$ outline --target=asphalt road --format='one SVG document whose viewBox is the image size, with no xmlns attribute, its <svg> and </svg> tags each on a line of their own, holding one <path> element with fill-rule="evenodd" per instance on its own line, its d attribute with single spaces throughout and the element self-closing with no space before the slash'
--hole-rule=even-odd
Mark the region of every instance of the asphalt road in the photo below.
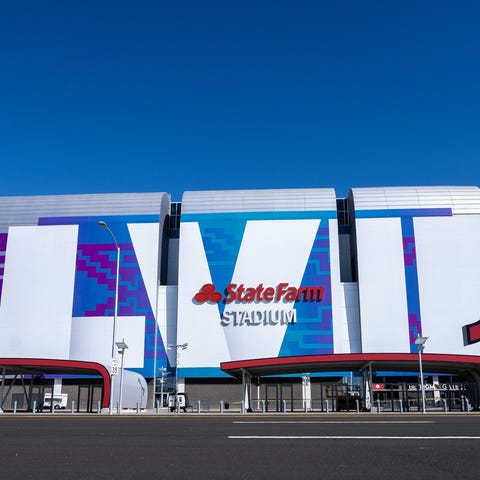
<svg viewBox="0 0 480 480">
<path fill-rule="evenodd" d="M 0 475 L 1 479 L 134 479 L 144 478 L 235 479 L 389 479 L 480 479 L 480 414 L 443 415 L 394 415 L 380 414 L 344 415 L 228 415 L 164 414 L 157 416 L 73 416 L 61 414 L 49 415 L 0 415 Z"/>
</svg>

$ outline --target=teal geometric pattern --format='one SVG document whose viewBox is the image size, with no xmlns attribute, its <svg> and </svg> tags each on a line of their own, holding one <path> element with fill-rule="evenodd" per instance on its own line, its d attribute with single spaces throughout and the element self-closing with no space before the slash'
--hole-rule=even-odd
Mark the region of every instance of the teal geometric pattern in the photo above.
<svg viewBox="0 0 480 480">
<path fill-rule="evenodd" d="M 246 220 L 237 218 L 217 220 L 212 218 L 199 220 L 199 225 L 205 251 L 213 283 L 218 286 L 226 286 L 231 283 L 240 247 L 244 233 L 246 224 Z M 223 302 L 218 303 L 220 314 L 222 314 L 225 306 Z"/>
<path fill-rule="evenodd" d="M 289 324 L 279 353 L 279 357 L 288 356 L 330 354 L 334 352 L 333 343 L 333 332 L 331 286 L 330 249 L 328 219 L 322 219 L 313 244 L 301 284 L 301 286 L 322 286 L 324 290 L 324 295 L 321 302 L 303 300 L 295 302 L 296 318 L 296 324 Z"/>
</svg>

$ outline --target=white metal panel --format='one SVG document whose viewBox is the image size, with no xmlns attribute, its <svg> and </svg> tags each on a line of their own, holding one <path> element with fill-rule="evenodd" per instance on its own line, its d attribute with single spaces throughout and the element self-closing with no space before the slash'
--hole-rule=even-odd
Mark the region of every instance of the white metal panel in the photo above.
<svg viewBox="0 0 480 480">
<path fill-rule="evenodd" d="M 46 358 L 68 359 L 69 355 L 77 241 L 78 225 L 40 227 L 36 226 L 22 227 L 13 227 L 9 229 L 1 305 L 0 306 L 0 349 L 2 356 L 13 357 Z"/>
<path fill-rule="evenodd" d="M 480 214 L 480 189 L 475 186 L 432 186 L 420 187 L 386 187 L 364 188 L 354 188 L 350 191 L 353 196 L 355 208 L 357 210 L 406 209 L 427 208 L 451 208 L 454 214 Z"/>
<path fill-rule="evenodd" d="M 380 219 L 356 219 L 358 254 L 358 276 L 362 347 L 362 353 L 410 353 L 409 342 L 408 317 L 401 225 L 399 218 L 382 218 Z"/>
<path fill-rule="evenodd" d="M 143 281 L 146 289 L 152 311 L 156 314 L 157 290 L 159 259 L 159 223 L 148 223 L 146 224 L 128 224 L 128 228 L 142 276 Z"/>
<path fill-rule="evenodd" d="M 242 190 L 220 191 L 201 191 L 185 192 L 182 201 L 182 214 L 205 213 L 214 213 L 247 212 L 260 211 L 264 212 L 273 211 L 336 211 L 336 198 L 334 189 L 283 189 L 273 190 Z"/>
<path fill-rule="evenodd" d="M 111 362 L 113 331 L 113 316 L 103 317 L 73 317 L 72 322 L 72 328 L 70 352 L 70 359 L 74 360 L 93 361 L 109 366 Z M 144 316 L 117 317 L 115 341 L 118 342 L 124 340 L 128 347 L 125 351 L 124 364 L 126 368 L 144 368 L 145 320 Z M 118 359 L 117 351 L 115 346 L 115 354 Z"/>
<path fill-rule="evenodd" d="M 35 225 L 40 217 L 63 217 L 86 216 L 119 215 L 140 215 L 159 214 L 165 215 L 168 211 L 170 200 L 166 193 L 151 192 L 153 193 L 126 193 L 104 194 L 56 195 L 32 196 L 0 196 L 0 230 L 5 231 L 8 226 L 25 225 Z"/>
<path fill-rule="evenodd" d="M 330 258 L 331 277 L 332 325 L 333 329 L 333 337 L 334 353 L 343 353 L 344 343 L 343 328 L 343 324 L 345 320 L 345 314 L 341 283 L 340 274 L 340 269 L 338 223 L 337 219 L 330 219 L 329 224 Z"/>
<path fill-rule="evenodd" d="M 361 330 L 360 325 L 359 302 L 358 283 L 343 283 L 342 285 L 344 298 L 346 319 L 343 325 L 344 349 L 344 353 L 362 353 L 361 344 Z"/>
<path fill-rule="evenodd" d="M 158 300 L 157 323 L 164 345 L 169 344 L 175 344 L 177 337 L 177 314 L 178 292 L 178 286 L 158 286 Z"/>
<path fill-rule="evenodd" d="M 480 344 L 463 346 L 462 326 L 472 323 L 480 319 L 480 215 L 462 216 L 433 218 L 423 217 L 414 219 L 421 312 L 422 334 L 429 337 L 424 351 L 431 353 L 469 354 L 480 355 Z"/>
<path fill-rule="evenodd" d="M 345 353 L 361 353 L 360 322 L 358 308 L 358 287 L 356 283 L 342 283 L 340 277 L 340 267 L 338 241 L 338 229 L 337 220 L 331 219 L 329 223 L 330 247 L 331 281 L 332 297 L 332 307 L 334 347 L 334 353 L 338 354 Z"/>
</svg>

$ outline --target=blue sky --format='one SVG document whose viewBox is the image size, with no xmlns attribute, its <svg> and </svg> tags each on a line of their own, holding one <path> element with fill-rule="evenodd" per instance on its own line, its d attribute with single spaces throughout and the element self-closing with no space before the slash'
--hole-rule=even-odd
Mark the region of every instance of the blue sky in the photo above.
<svg viewBox="0 0 480 480">
<path fill-rule="evenodd" d="M 350 187 L 405 185 L 479 185 L 480 174 L 480 3 L 475 1 L 260 1 L 143 1 L 106 0 L 16 1 L 0 0 L 0 160 L 2 176 L 1 195 L 166 191 L 178 202 L 184 190 L 272 188 L 334 187 L 338 196 L 346 196 Z"/>
</svg>

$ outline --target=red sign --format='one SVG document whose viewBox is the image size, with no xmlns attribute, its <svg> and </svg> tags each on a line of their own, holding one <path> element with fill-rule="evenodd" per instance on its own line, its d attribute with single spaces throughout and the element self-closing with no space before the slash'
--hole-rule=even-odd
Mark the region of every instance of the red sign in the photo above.
<svg viewBox="0 0 480 480">
<path fill-rule="evenodd" d="M 216 289 L 215 285 L 211 284 L 207 284 L 203 285 L 198 293 L 194 296 L 194 300 L 199 303 L 209 302 L 210 303 L 218 303 L 223 299 L 225 303 L 230 303 L 235 302 L 240 303 L 263 302 L 277 302 L 284 301 L 288 302 L 299 301 L 322 301 L 324 294 L 324 287 L 320 286 L 296 287 L 291 286 L 287 283 L 280 283 L 275 287 L 264 287 L 263 283 L 255 287 L 246 287 L 242 284 L 230 283 L 225 290 L 225 299 Z"/>
<path fill-rule="evenodd" d="M 222 297 L 220 293 L 216 291 L 216 287 L 212 284 L 204 284 L 198 293 L 194 296 L 194 300 L 199 303 L 209 302 L 213 303 L 217 303 L 221 301 Z"/>
<path fill-rule="evenodd" d="M 480 342 L 480 320 L 477 321 L 471 324 L 465 325 L 463 328 L 464 340 L 464 344 L 466 345 L 473 344 L 479 342 Z"/>
</svg>

